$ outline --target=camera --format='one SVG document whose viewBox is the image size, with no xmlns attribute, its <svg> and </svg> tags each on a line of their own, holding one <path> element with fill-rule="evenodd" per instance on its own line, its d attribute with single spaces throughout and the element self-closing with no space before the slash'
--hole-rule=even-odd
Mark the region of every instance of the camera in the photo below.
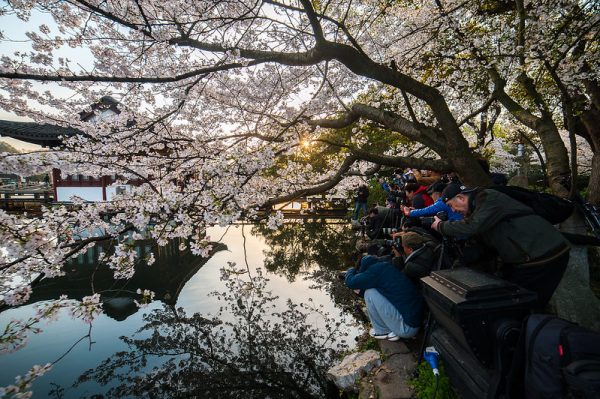
<svg viewBox="0 0 600 399">
<path fill-rule="evenodd" d="M 434 221 L 434 217 L 421 217 L 420 219 L 419 217 L 422 226 L 426 226 L 428 227 L 432 225 Z M 448 213 L 445 211 L 441 211 L 434 215 L 442 221 L 447 221 L 448 219 Z"/>
<path fill-rule="evenodd" d="M 420 220 L 421 226 L 428 227 L 434 222 L 434 218 L 432 217 L 421 217 Z"/>
<path fill-rule="evenodd" d="M 385 245 L 399 250 L 402 248 L 401 239 L 399 238 L 397 238 L 393 240 L 385 240 Z"/>
</svg>

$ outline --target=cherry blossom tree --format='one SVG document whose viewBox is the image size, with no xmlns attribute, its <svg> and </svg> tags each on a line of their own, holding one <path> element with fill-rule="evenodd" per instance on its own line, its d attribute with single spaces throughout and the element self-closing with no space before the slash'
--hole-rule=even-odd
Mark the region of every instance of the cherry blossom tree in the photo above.
<svg viewBox="0 0 600 399">
<path fill-rule="evenodd" d="M 5 110 L 36 120 L 74 127 L 83 133 L 67 140 L 62 150 L 21 155 L 3 155 L 2 164 L 4 170 L 26 175 L 57 167 L 65 174 L 114 175 L 143 182 L 133 192 L 123 194 L 108 202 L 92 205 L 75 199 L 73 208 L 57 207 L 45 210 L 41 219 L 30 219 L 2 213 L 2 235 L 5 246 L 0 263 L 4 278 L 2 294 L 27 300 L 27 283 L 39 273 L 49 276 L 60 274 L 63 262 L 101 240 L 116 239 L 116 250 L 105 259 L 118 278 L 130 278 L 137 256 L 119 239 L 126 232 L 148 233 L 162 245 L 172 238 L 189 239 L 192 252 L 205 255 L 210 249 L 205 232 L 206 225 L 227 223 L 256 214 L 257 206 L 339 187 L 360 167 L 357 162 L 459 170 L 467 182 L 485 182 L 487 177 L 476 163 L 447 103 L 437 90 L 383 63 L 370 36 L 367 11 L 378 12 L 378 6 L 370 5 L 356 13 L 342 3 L 319 11 L 308 1 L 297 3 L 257 2 L 209 2 L 168 4 L 145 2 L 82 2 L 67 3 L 6 2 L 2 13 L 28 21 L 33 12 L 47 16 L 50 21 L 27 33 L 32 50 L 3 56 L 0 74 L 3 89 L 0 104 Z M 379 151 L 363 132 L 384 127 L 395 135 L 419 142 L 445 158 L 415 156 Z M 382 92 L 383 85 L 423 103 L 411 108 L 411 120 L 381 105 L 356 102 L 360 91 Z M 78 114 L 107 93 L 118 98 L 124 109 L 114 118 L 99 118 L 93 123 L 78 121 Z M 307 142 L 335 148 L 320 166 L 297 161 Z M 65 47 L 71 47 L 94 59 L 90 69 L 61 55 Z M 346 141 L 323 134 L 329 128 L 349 129 Z M 11 285 L 17 274 L 24 283 L 16 288 Z M 419 123 L 416 112 L 429 119 L 429 124 Z M 277 215 L 269 223 L 274 228 L 282 219 Z M 365 39 L 362 46 L 351 30 Z M 88 237 L 91 230 L 103 232 L 98 236 Z"/>
<path fill-rule="evenodd" d="M 142 184 L 108 202 L 93 204 L 74 199 L 74 206 L 47 208 L 40 219 L 1 213 L 0 294 L 16 303 L 28 299 L 28 283 L 41 273 L 48 276 L 59 275 L 64 261 L 102 240 L 114 240 L 116 249 L 105 256 L 117 279 L 130 277 L 135 263 L 153 259 L 138 259 L 121 238 L 127 233 L 150 235 L 162 246 L 175 237 L 187 240 L 193 253 L 208 255 L 211 248 L 205 227 L 255 217 L 260 207 L 302 196 L 353 187 L 357 175 L 373 172 L 380 165 L 458 172 L 465 183 L 477 186 L 489 181 L 466 137 L 475 133 L 477 146 L 483 147 L 496 122 L 508 118 L 538 134 L 544 149 L 551 189 L 564 195 L 563 177 L 573 169 L 558 133 L 560 126 L 587 137 L 596 149 L 597 125 L 590 122 L 597 113 L 598 49 L 598 5 L 591 1 L 551 0 L 527 3 L 523 1 L 358 1 L 260 0 L 187 2 L 70 0 L 65 2 L 17 0 L 1 5 L 1 19 L 18 19 L 27 29 L 28 47 L 0 58 L 0 108 L 23 117 L 78 129 L 82 134 L 66 139 L 61 149 L 27 154 L 1 154 L 0 163 L 3 171 L 28 175 L 59 167 L 64 174 L 117 175 L 125 182 L 134 179 Z M 119 100 L 122 113 L 90 123 L 81 121 L 78 115 L 107 94 Z M 281 215 L 272 215 L 267 225 L 275 229 L 282 221 Z M 30 21 L 40 15 L 48 22 L 32 27 Z M 9 42 L 11 32 L 2 32 L 0 39 Z"/>
<path fill-rule="evenodd" d="M 586 138 L 594 150 L 598 111 L 597 99 L 598 91 L 598 3 L 591 1 L 547 1 L 535 2 L 494 0 L 483 2 L 431 2 L 428 8 L 417 10 L 422 14 L 429 13 L 436 16 L 428 21 L 421 18 L 409 24 L 411 30 L 418 33 L 420 45 L 411 47 L 398 55 L 401 67 L 421 71 L 426 82 L 435 87 L 445 87 L 441 90 L 450 103 L 463 109 L 475 109 L 462 120 L 476 131 L 481 146 L 486 135 L 492 135 L 494 123 L 507 117 L 522 125 L 521 129 L 534 133 L 539 137 L 546 157 L 548 180 L 555 193 L 566 195 L 565 183 L 571 175 L 577 175 L 576 157 L 569 163 L 568 152 L 560 136 L 561 128 Z M 596 172 L 594 168 L 590 185 L 590 200 L 597 203 Z M 573 138 L 570 153 L 576 154 Z"/>
</svg>

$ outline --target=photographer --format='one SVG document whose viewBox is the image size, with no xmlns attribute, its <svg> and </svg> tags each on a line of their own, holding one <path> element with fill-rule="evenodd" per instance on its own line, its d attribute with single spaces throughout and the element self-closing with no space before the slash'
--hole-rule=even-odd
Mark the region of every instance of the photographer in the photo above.
<svg viewBox="0 0 600 399">
<path fill-rule="evenodd" d="M 410 201 L 410 206 L 414 209 L 419 209 L 427 207 L 433 204 L 433 200 L 426 192 L 427 187 L 419 185 L 418 183 L 407 183 L 404 188 L 406 197 L 406 199 Z"/>
<path fill-rule="evenodd" d="M 417 333 L 422 320 L 423 299 L 408 277 L 402 272 L 390 261 L 380 261 L 371 265 L 363 273 L 358 273 L 355 268 L 350 268 L 345 274 L 345 285 L 351 289 L 364 291 L 364 297 L 367 308 L 367 312 L 373 326 L 371 336 L 377 339 L 387 339 L 392 341 L 412 337 Z"/>
<path fill-rule="evenodd" d="M 368 217 L 365 222 L 366 234 L 370 239 L 380 239 L 390 235 L 395 225 L 396 220 L 399 219 L 399 210 L 385 207 L 373 207 L 368 212 Z"/>
<path fill-rule="evenodd" d="M 406 232 L 401 236 L 402 248 L 406 256 L 402 270 L 410 279 L 420 291 L 420 279 L 429 275 L 436 262 L 436 256 L 434 250 L 436 244 L 422 236 L 414 232 Z"/>
<path fill-rule="evenodd" d="M 433 198 L 434 203 L 426 208 L 416 209 L 403 206 L 402 210 L 405 216 L 413 218 L 433 216 L 440 212 L 446 212 L 448 216 L 448 220 L 454 221 L 456 220 L 460 220 L 464 217 L 460 213 L 454 212 L 441 198 L 442 193 L 446 185 L 440 181 L 438 181 L 427 188 L 427 193 Z"/>
<path fill-rule="evenodd" d="M 361 185 L 358 189 L 355 198 L 355 207 L 354 212 L 352 218 L 354 220 L 358 220 L 359 213 L 361 208 L 366 215 L 367 211 L 367 204 L 369 195 L 369 191 L 367 185 Z"/>
<path fill-rule="evenodd" d="M 377 256 L 380 249 L 377 244 L 371 244 L 367 249 L 367 255 L 361 256 L 356 266 L 358 273 L 361 273 L 365 271 L 372 265 L 378 262 L 379 260 L 378 256 Z"/>
<path fill-rule="evenodd" d="M 570 247 L 558 230 L 546 220 L 534 213 L 532 209 L 504 194 L 492 189 L 471 189 L 455 184 L 449 184 L 442 193 L 442 198 L 454 211 L 466 216 L 463 221 L 442 221 L 436 217 L 431 227 L 445 235 L 456 237 L 477 237 L 486 247 L 495 249 L 501 261 L 504 278 L 538 294 L 538 307 L 542 308 L 546 305 L 560 281 L 568 263 Z"/>
</svg>

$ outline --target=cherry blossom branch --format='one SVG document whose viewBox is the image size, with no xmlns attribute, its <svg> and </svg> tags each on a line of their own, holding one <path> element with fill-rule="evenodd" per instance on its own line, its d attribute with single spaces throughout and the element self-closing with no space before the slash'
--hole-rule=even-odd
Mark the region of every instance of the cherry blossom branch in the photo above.
<svg viewBox="0 0 600 399">
<path fill-rule="evenodd" d="M 312 5 L 311 1 L 307 0 L 300 0 L 300 4 L 301 3 L 305 11 L 305 13 L 309 20 L 311 27 L 313 31 L 317 47 L 322 43 L 326 42 L 325 41 L 323 30 L 319 21 L 318 20 L 317 15 Z"/>
<path fill-rule="evenodd" d="M 350 43 L 362 54 L 366 57 L 367 55 L 361 47 L 358 42 L 350 32 L 345 24 L 321 13 L 315 12 L 315 15 L 322 19 L 332 23 L 342 30 Z M 277 1 L 271 0 L 264 0 L 264 3 L 268 3 L 288 10 L 304 13 L 304 9 L 303 9 L 289 5 L 283 4 Z"/>
<path fill-rule="evenodd" d="M 263 207 L 270 207 L 279 203 L 291 201 L 298 198 L 322 193 L 334 187 L 343 179 L 345 174 L 349 171 L 354 162 L 360 158 L 354 155 L 349 155 L 340 166 L 334 175 L 331 176 L 325 183 L 315 186 L 298 190 L 286 195 L 270 199 L 262 204 Z"/>
<path fill-rule="evenodd" d="M 11 72 L 1 71 L 0 78 L 24 80 L 33 80 L 45 82 L 96 82 L 119 83 L 141 83 L 158 84 L 176 82 L 200 75 L 206 75 L 215 72 L 221 72 L 260 64 L 267 60 L 256 60 L 245 63 L 239 62 L 208 67 L 204 68 L 200 68 L 189 72 L 172 76 L 141 77 L 127 76 L 120 76 L 84 75 L 50 75 L 30 73 Z"/>
<path fill-rule="evenodd" d="M 458 122 L 458 125 L 461 126 L 477 115 L 487 110 L 496 99 L 492 94 L 481 106 L 462 119 L 462 120 Z"/>
</svg>

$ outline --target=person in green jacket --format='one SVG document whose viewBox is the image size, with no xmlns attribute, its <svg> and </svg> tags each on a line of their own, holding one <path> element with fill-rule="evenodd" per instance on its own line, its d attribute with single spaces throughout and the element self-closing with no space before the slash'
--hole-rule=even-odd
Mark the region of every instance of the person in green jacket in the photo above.
<svg viewBox="0 0 600 399">
<path fill-rule="evenodd" d="M 556 228 L 524 204 L 504 194 L 492 189 L 471 189 L 454 183 L 447 186 L 442 195 L 443 200 L 455 211 L 464 215 L 466 219 L 459 221 L 445 221 L 435 218 L 431 227 L 445 235 L 455 237 L 476 237 L 488 248 L 495 250 L 502 263 L 501 271 L 506 279 L 538 294 L 538 309 L 544 309 L 561 279 L 568 264 L 570 247 L 566 240 Z"/>
</svg>

